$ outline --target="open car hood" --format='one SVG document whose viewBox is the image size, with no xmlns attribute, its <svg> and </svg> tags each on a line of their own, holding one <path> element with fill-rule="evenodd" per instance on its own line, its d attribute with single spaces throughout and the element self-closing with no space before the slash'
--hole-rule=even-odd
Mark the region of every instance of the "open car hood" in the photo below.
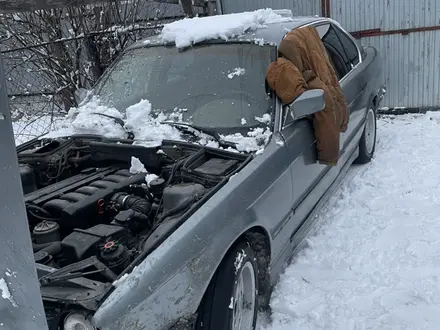
<svg viewBox="0 0 440 330">
<path fill-rule="evenodd" d="M 92 136 L 76 136 L 67 138 L 34 140 L 17 148 L 22 184 L 40 286 L 47 316 L 55 323 L 73 307 L 94 312 L 112 291 L 116 281 L 136 267 L 233 176 L 251 161 L 252 156 L 175 141 L 163 141 L 161 146 L 150 148 L 132 144 L 126 140 L 114 140 Z"/>
</svg>

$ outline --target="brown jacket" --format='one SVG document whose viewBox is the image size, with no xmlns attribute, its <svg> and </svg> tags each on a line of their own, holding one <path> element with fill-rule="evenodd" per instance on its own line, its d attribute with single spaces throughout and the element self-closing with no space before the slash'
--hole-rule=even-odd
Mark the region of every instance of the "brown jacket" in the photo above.
<svg viewBox="0 0 440 330">
<path fill-rule="evenodd" d="M 337 77 L 328 57 L 323 44 L 315 28 L 310 26 L 294 30 L 287 34 L 280 44 L 279 51 L 282 56 L 269 65 L 266 77 L 269 87 L 275 91 L 284 104 L 288 104 L 292 102 L 306 90 L 315 89 L 323 89 L 326 103 L 324 110 L 314 114 L 313 121 L 315 136 L 317 141 L 318 159 L 320 163 L 336 165 L 340 152 L 339 138 L 340 132 L 345 132 L 349 118 L 348 107 Z"/>
</svg>

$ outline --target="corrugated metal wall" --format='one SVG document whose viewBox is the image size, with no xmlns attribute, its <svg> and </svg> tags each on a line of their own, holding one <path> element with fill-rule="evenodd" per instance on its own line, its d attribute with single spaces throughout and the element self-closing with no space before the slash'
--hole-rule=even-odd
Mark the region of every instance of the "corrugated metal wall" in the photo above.
<svg viewBox="0 0 440 330">
<path fill-rule="evenodd" d="M 440 107 L 440 31 L 426 31 L 404 35 L 400 34 L 369 37 L 360 40 L 363 45 L 370 45 L 379 50 L 383 63 L 383 77 L 389 89 L 383 102 L 383 106 L 392 107 Z M 341 23 L 348 31 L 355 31 L 379 28 L 383 31 L 435 26 L 440 24 L 440 1 L 435 0 L 330 0 L 330 16 Z"/>
<path fill-rule="evenodd" d="M 295 15 L 303 15 L 307 16 L 314 15 L 320 15 L 321 13 L 320 0 L 221 0 L 223 14 L 234 13 L 245 11 L 255 10 L 269 7 L 273 9 L 291 9 Z"/>
<path fill-rule="evenodd" d="M 405 35 L 399 34 L 368 37 L 360 40 L 363 45 L 370 45 L 379 50 L 383 63 L 383 79 L 387 86 L 388 91 L 382 104 L 386 107 L 410 107 L 414 108 L 431 107 L 440 107 L 440 31 L 425 31 Z M 330 0 L 330 17 L 338 21 L 350 32 L 379 28 L 383 31 L 406 29 L 440 25 L 440 0 Z M 321 0 L 222 0 L 224 13 L 228 13 L 269 7 L 276 9 L 286 8 L 291 9 L 295 15 L 321 15 Z"/>
</svg>

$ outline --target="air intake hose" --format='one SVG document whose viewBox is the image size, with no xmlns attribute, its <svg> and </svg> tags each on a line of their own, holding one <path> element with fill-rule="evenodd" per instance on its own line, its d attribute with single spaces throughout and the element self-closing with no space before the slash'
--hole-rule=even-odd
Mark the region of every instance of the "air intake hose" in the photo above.
<svg viewBox="0 0 440 330">
<path fill-rule="evenodd" d="M 144 198 L 136 196 L 124 192 L 120 192 L 113 195 L 112 200 L 120 206 L 121 210 L 126 210 L 130 209 L 136 212 L 149 216 L 152 210 L 152 206 L 150 202 Z"/>
</svg>

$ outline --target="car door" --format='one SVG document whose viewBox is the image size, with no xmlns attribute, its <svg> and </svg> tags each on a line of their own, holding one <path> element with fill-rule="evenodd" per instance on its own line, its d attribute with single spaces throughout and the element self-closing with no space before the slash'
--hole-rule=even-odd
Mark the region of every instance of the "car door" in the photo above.
<svg viewBox="0 0 440 330">
<path fill-rule="evenodd" d="M 364 74 L 359 74 L 362 69 L 360 65 L 362 62 L 362 57 L 359 48 L 351 36 L 334 23 L 329 22 L 319 23 L 316 28 L 326 48 L 328 55 L 338 77 L 342 89 L 346 98 L 350 113 L 348 128 L 341 136 L 341 152 L 344 152 L 350 141 L 358 130 L 363 121 L 366 111 L 365 97 L 364 96 L 367 84 Z"/>
<path fill-rule="evenodd" d="M 328 171 L 330 167 L 317 162 L 317 155 L 316 142 L 311 121 L 307 119 L 293 120 L 287 107 L 282 107 L 282 120 L 280 132 L 284 139 L 286 146 L 286 151 L 292 156 L 292 162 L 290 165 L 293 187 L 293 197 L 291 201 L 292 215 L 289 219 L 288 223 L 284 223 L 282 239 L 288 242 L 299 227 L 322 195 L 322 193 L 313 189 L 321 181 Z"/>
<path fill-rule="evenodd" d="M 307 118 L 296 121 L 292 120 L 287 108 L 283 109 L 284 122 L 281 130 L 289 152 L 295 155 L 294 160 L 290 166 L 293 184 L 292 219 L 285 227 L 287 233 L 291 234 L 289 239 L 293 240 L 295 234 L 315 206 L 337 176 L 340 170 L 344 164 L 340 163 L 335 168 L 317 163 L 317 155 L 316 142 L 311 122 Z M 350 111 L 350 123 L 346 133 L 341 134 L 341 147 L 342 151 L 348 136 L 356 132 L 355 128 L 360 121 L 358 100 L 360 99 L 358 91 L 359 87 L 353 88 L 348 84 L 353 83 L 359 84 L 352 72 L 361 58 L 351 57 L 349 62 L 336 27 L 331 22 L 319 23 L 315 26 L 323 41 L 347 99 Z"/>
</svg>

